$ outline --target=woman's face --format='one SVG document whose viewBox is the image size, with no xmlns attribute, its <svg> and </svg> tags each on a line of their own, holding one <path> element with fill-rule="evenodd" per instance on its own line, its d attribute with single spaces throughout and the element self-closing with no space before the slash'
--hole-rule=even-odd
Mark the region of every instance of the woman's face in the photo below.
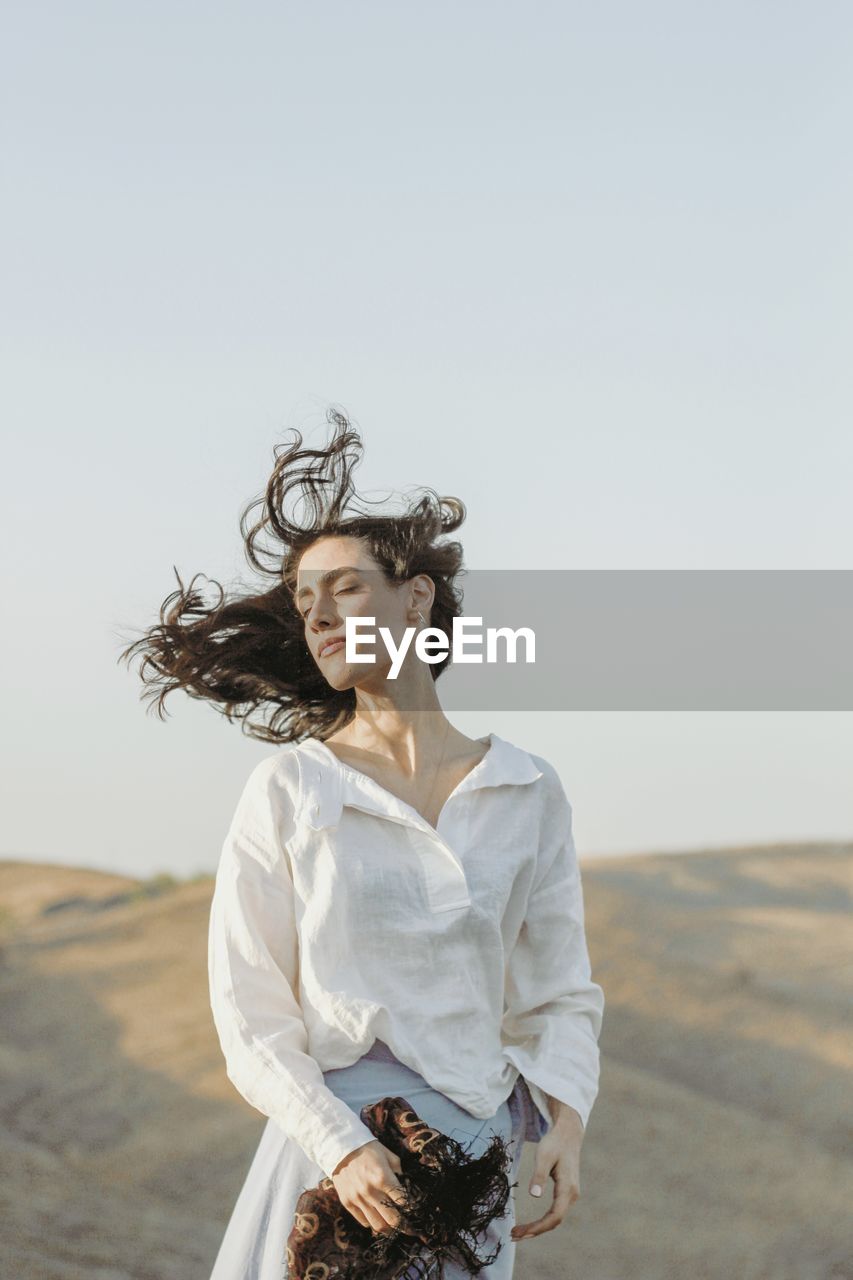
<svg viewBox="0 0 853 1280">
<path fill-rule="evenodd" d="M 339 690 L 367 681 L 384 679 L 393 661 L 379 633 L 379 627 L 385 627 L 392 634 L 395 646 L 399 646 L 407 628 L 422 626 L 416 612 L 419 608 L 427 623 L 433 594 L 431 580 L 425 575 L 418 575 L 407 583 L 390 585 L 363 542 L 357 538 L 330 536 L 319 539 L 304 552 L 298 564 L 294 604 L 303 620 L 305 641 L 316 663 L 330 685 Z M 346 663 L 345 642 L 346 617 L 371 617 L 376 621 L 362 629 L 362 639 L 356 644 L 360 653 L 375 656 L 375 662 Z M 339 641 L 336 647 L 324 648 L 333 640 Z"/>
</svg>

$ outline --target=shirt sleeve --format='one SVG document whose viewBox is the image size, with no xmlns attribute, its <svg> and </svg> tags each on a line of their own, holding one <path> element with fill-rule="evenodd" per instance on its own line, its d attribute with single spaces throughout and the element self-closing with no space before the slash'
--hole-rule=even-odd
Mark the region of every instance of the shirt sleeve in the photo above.
<svg viewBox="0 0 853 1280">
<path fill-rule="evenodd" d="M 518 1067 L 547 1126 L 552 1122 L 545 1094 L 571 1105 L 578 1113 L 585 1128 L 598 1091 L 600 1059 L 598 1043 L 603 1018 L 604 992 L 593 980 L 585 933 L 584 908 L 580 871 L 572 831 L 572 809 L 556 771 L 549 767 L 549 795 L 544 808 L 536 870 L 521 927 L 505 968 L 504 1055 Z"/>
<path fill-rule="evenodd" d="M 208 950 L 210 1004 L 229 1079 L 238 1091 L 254 1108 L 275 1121 L 329 1177 L 347 1154 L 376 1137 L 362 1119 L 326 1086 L 320 1066 L 308 1051 L 308 1037 L 298 998 L 298 943 L 290 862 L 282 841 L 282 811 L 290 801 L 274 779 L 275 760 L 271 756 L 255 768 L 243 790 L 220 854 L 210 912 Z"/>
</svg>

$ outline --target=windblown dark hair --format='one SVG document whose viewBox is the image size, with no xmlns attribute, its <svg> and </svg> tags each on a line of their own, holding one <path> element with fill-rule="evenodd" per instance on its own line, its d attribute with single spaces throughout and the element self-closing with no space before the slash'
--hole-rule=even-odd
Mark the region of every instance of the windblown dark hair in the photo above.
<svg viewBox="0 0 853 1280">
<path fill-rule="evenodd" d="M 464 504 L 456 497 L 441 497 L 431 488 L 421 488 L 400 514 L 382 514 L 363 509 L 374 504 L 356 497 L 351 475 L 364 454 L 361 438 L 341 409 L 330 408 L 325 417 L 336 428 L 326 448 L 304 448 L 301 432 L 292 428 L 296 440 L 274 445 L 275 463 L 263 494 L 251 500 L 239 517 L 246 558 L 258 575 L 275 580 L 271 587 L 227 594 L 214 578 L 219 598 L 208 605 L 195 587 L 197 573 L 186 587 L 174 565 L 179 588 L 165 599 L 159 611 L 160 620 L 121 652 L 118 662 L 142 658 L 139 674 L 146 688 L 142 694 L 165 720 L 164 700 L 175 689 L 210 703 L 230 721 L 240 721 L 246 736 L 281 745 L 311 736 L 326 738 L 353 718 L 356 702 L 354 689 L 335 691 L 324 678 L 306 645 L 304 625 L 293 598 L 299 561 L 306 548 L 323 536 L 360 537 L 389 584 L 399 584 L 423 572 L 436 584 L 429 622 L 450 636 L 453 618 L 462 614 L 462 594 L 454 581 L 462 571 L 463 545 L 437 539 L 458 529 L 467 516 Z M 308 517 L 298 524 L 287 514 L 286 501 L 295 489 Z M 451 659 L 449 653 L 429 668 L 435 681 Z"/>
</svg>

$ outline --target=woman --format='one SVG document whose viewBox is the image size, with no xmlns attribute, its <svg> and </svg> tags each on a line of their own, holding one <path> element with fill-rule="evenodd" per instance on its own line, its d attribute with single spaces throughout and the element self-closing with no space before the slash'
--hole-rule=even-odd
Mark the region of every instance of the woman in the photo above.
<svg viewBox="0 0 853 1280">
<path fill-rule="evenodd" d="M 553 1182 L 553 1201 L 537 1220 L 516 1226 L 514 1210 L 492 1221 L 481 1255 L 494 1257 L 479 1273 L 500 1280 L 512 1276 L 516 1242 L 556 1228 L 579 1193 L 579 1157 L 585 1127 L 597 1093 L 604 992 L 591 978 L 569 803 L 553 766 L 492 733 L 474 741 L 451 726 L 437 698 L 436 683 L 450 656 L 424 663 L 411 643 L 397 678 L 390 678 L 391 652 L 379 641 L 384 626 L 397 650 L 408 630 L 433 627 L 449 637 L 462 600 L 454 582 L 463 565 L 461 545 L 437 540 L 461 526 L 466 512 L 459 500 L 428 494 L 399 516 L 347 511 L 361 441 L 342 414 L 331 411 L 336 430 L 326 450 L 279 449 L 257 522 L 240 521 L 251 565 L 276 580 L 269 590 L 205 607 L 190 583 L 144 640 L 143 677 L 165 697 L 175 687 L 210 700 L 251 735 L 279 745 L 249 775 L 223 846 L 210 910 L 209 961 L 211 1007 L 230 1080 L 268 1122 L 222 1241 L 210 1280 L 280 1280 L 288 1275 L 285 1247 L 300 1192 L 330 1175 L 345 1210 L 376 1233 L 394 1226 L 401 1164 L 360 1118 L 361 1108 L 383 1096 L 403 1096 L 421 1118 L 480 1154 L 495 1133 L 508 1142 L 514 1183 L 524 1140 L 538 1143 L 530 1194 Z M 371 619 L 373 663 L 347 661 L 346 618 Z M 295 524 L 284 511 L 292 490 L 307 504 L 309 518 Z M 446 1280 L 469 1274 L 461 1267 L 444 1270 Z M 272 533 L 277 545 L 261 550 L 264 533 Z M 267 720 L 250 721 L 260 707 Z"/>
</svg>

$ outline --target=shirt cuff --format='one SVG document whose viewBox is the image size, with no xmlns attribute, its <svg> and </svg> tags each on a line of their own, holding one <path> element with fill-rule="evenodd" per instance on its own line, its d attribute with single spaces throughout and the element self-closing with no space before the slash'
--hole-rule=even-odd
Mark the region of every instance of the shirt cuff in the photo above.
<svg viewBox="0 0 853 1280">
<path fill-rule="evenodd" d="M 344 1119 L 330 1127 L 326 1127 L 323 1133 L 316 1139 L 315 1148 L 311 1156 L 314 1161 L 323 1171 L 326 1176 L 331 1177 L 338 1165 L 344 1157 L 369 1142 L 376 1141 L 376 1136 L 365 1123 L 356 1116 L 350 1123 Z"/>
<path fill-rule="evenodd" d="M 561 1075 L 557 1075 L 513 1046 L 504 1046 L 503 1055 L 516 1066 L 526 1081 L 531 1097 L 543 1119 L 543 1135 L 554 1123 L 546 1096 L 566 1103 L 578 1112 L 585 1130 L 598 1091 L 597 1086 L 592 1092 L 572 1082 Z"/>
<path fill-rule="evenodd" d="M 530 1069 L 526 1068 L 524 1073 L 534 1102 L 547 1122 L 549 1128 L 554 1124 L 546 1095 L 572 1107 L 578 1113 L 585 1131 L 592 1108 L 592 1104 L 587 1097 L 560 1078 L 549 1076 L 548 1072 L 536 1071 L 536 1080 L 531 1079 Z"/>
</svg>

